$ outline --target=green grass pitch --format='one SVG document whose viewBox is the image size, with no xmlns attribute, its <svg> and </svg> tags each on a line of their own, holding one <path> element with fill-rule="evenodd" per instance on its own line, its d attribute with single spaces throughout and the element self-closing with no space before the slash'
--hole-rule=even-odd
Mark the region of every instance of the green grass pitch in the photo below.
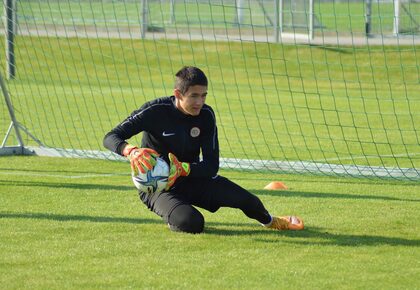
<svg viewBox="0 0 420 290">
<path fill-rule="evenodd" d="M 205 233 L 198 235 L 172 233 L 164 223 L 141 203 L 131 182 L 128 163 L 98 160 L 33 157 L 0 157 L 0 289 L 102 289 L 106 288 L 163 289 L 418 289 L 420 272 L 420 183 L 411 182 L 243 172 L 220 170 L 222 174 L 259 196 L 271 213 L 280 215 L 295 214 L 304 217 L 306 229 L 300 232 L 279 232 L 266 230 L 237 210 L 224 208 L 213 214 L 202 211 L 206 219 Z M 17 35 L 16 39 L 17 79 L 7 82 L 19 122 L 50 147 L 102 150 L 103 135 L 145 101 L 171 92 L 174 72 L 187 62 L 202 66 L 210 77 L 208 102 L 216 110 L 221 148 L 224 157 L 279 160 L 296 160 L 419 168 L 417 133 L 420 125 L 412 118 L 420 109 L 418 98 L 418 46 L 338 47 L 269 44 L 265 43 L 46 37 Z M 52 24 L 57 20 L 66 25 L 94 24 L 101 27 L 113 20 L 121 26 L 139 22 L 139 1 L 19 1 L 18 10 L 29 24 Z M 315 14 L 327 31 L 364 33 L 363 4 L 333 2 L 315 5 Z M 373 26 L 392 31 L 392 6 L 374 5 Z M 230 18 L 224 19 L 222 11 L 213 11 L 215 18 L 199 18 L 212 27 L 221 28 L 234 18 L 235 11 L 230 4 L 216 8 L 231 11 Z M 176 25 L 185 26 L 185 13 L 196 10 L 206 17 L 209 7 L 192 2 L 190 6 L 177 6 Z M 153 25 L 161 26 L 158 15 L 170 15 L 155 1 L 150 1 Z M 283 181 L 290 190 L 273 192 L 262 189 L 271 181 Z M 10 123 L 5 105 L 1 103 L 0 131 L 5 133 Z M 252 20 L 258 27 L 267 21 L 260 18 Z M 24 135 L 26 145 L 36 145 L 32 139 Z M 376 12 L 378 8 L 387 10 L 383 16 Z M 199 24 L 189 23 L 190 28 L 198 28 Z M 0 48 L 4 50 L 4 40 L 1 36 Z"/>
<path fill-rule="evenodd" d="M 35 157 L 0 157 L 0 284 L 2 289 L 102 289 L 106 288 L 189 289 L 419 289 L 420 217 L 420 187 L 418 183 L 285 175 L 261 174 L 230 171 L 220 171 L 226 176 L 258 195 L 273 214 L 300 214 L 306 221 L 306 230 L 299 232 L 279 232 L 267 230 L 234 209 L 221 209 L 215 214 L 202 211 L 206 219 L 205 233 L 198 235 L 172 233 L 162 221 L 140 203 L 129 178 L 129 163 L 96 160 Z M 289 190 L 274 192 L 261 189 L 272 180 L 281 180 L 289 186 Z"/>
</svg>

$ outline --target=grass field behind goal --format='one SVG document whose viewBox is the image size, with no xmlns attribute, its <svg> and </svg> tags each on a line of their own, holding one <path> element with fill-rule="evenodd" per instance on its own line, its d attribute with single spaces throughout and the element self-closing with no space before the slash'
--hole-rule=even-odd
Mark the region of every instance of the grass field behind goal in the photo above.
<svg viewBox="0 0 420 290">
<path fill-rule="evenodd" d="M 279 232 L 266 230 L 237 210 L 224 208 L 213 214 L 203 211 L 206 219 L 205 234 L 194 235 L 171 232 L 160 219 L 139 202 L 129 176 L 128 163 L 106 161 L 39 157 L 0 157 L 0 284 L 2 289 L 102 289 L 106 288 L 191 289 L 418 289 L 420 273 L 420 198 L 419 183 L 308 176 L 263 174 L 228 171 L 220 172 L 260 197 L 272 214 L 298 214 L 306 220 L 306 230 L 299 232 Z M 274 180 L 281 180 L 289 186 L 289 190 L 275 192 L 263 190 L 264 185 Z"/>
</svg>

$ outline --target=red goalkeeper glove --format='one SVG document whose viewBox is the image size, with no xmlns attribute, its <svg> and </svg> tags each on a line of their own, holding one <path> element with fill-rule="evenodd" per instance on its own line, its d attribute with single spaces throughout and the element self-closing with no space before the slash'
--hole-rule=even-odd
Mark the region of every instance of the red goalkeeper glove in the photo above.
<svg viewBox="0 0 420 290">
<path fill-rule="evenodd" d="M 133 145 L 127 144 L 123 150 L 123 155 L 127 157 L 130 161 L 131 168 L 134 175 L 138 175 L 138 170 L 144 174 L 148 170 L 152 170 L 154 165 L 156 164 L 156 159 L 159 155 L 155 150 L 148 148 L 139 148 Z"/>
<path fill-rule="evenodd" d="M 166 189 L 168 189 L 173 186 L 178 177 L 183 176 L 187 176 L 189 175 L 191 170 L 190 167 L 190 163 L 184 162 L 180 162 L 174 154 L 170 153 L 168 155 L 170 162 L 170 171 L 167 184 Z"/>
</svg>

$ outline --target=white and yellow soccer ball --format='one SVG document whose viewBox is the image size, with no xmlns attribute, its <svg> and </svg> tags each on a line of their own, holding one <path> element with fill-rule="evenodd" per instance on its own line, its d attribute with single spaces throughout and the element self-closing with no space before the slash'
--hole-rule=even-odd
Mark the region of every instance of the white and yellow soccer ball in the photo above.
<svg viewBox="0 0 420 290">
<path fill-rule="evenodd" d="M 139 191 L 144 193 L 149 194 L 159 193 L 165 190 L 168 181 L 169 171 L 169 166 L 163 158 L 157 157 L 156 159 L 156 163 L 152 170 L 148 170 L 144 174 L 139 171 L 138 175 L 132 175 L 132 179 L 135 186 Z"/>
</svg>

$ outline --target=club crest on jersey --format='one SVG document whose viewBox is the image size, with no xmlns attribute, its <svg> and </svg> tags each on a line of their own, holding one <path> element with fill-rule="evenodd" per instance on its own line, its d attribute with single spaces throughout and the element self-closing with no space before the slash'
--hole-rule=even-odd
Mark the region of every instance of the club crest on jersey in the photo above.
<svg viewBox="0 0 420 290">
<path fill-rule="evenodd" d="M 200 134 L 200 129 L 197 127 L 193 127 L 190 132 L 191 137 L 192 137 L 194 138 L 199 136 Z"/>
</svg>

